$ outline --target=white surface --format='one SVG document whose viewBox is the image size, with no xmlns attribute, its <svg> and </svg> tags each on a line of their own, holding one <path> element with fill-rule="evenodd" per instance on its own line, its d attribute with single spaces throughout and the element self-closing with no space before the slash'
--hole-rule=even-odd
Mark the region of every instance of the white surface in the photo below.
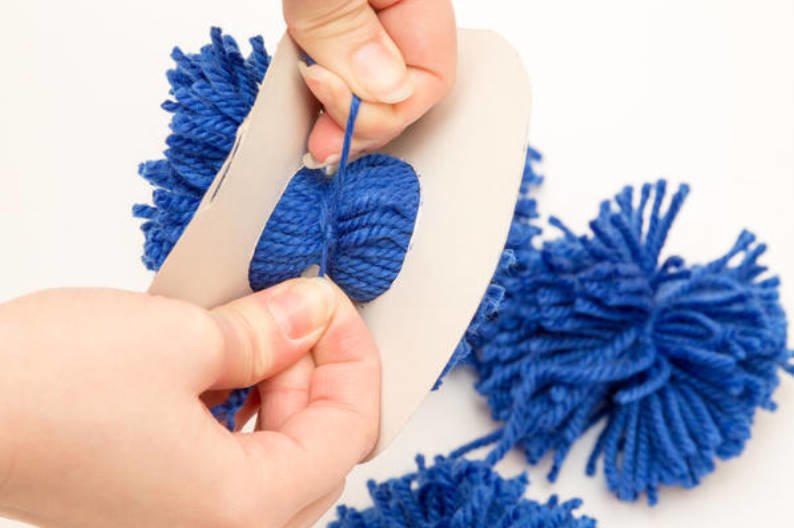
<svg viewBox="0 0 794 528">
<path fill-rule="evenodd" d="M 457 2 L 459 24 L 500 30 L 522 52 L 532 79 L 535 96 L 531 138 L 546 156 L 547 183 L 540 196 L 543 211 L 556 213 L 577 229 L 584 228 L 599 202 L 627 183 L 639 183 L 661 177 L 692 183 L 694 191 L 666 248 L 696 261 L 720 255 L 744 226 L 752 229 L 772 246 L 764 261 L 784 276 L 783 297 L 788 311 L 794 313 L 794 106 L 794 1 L 768 0 L 761 2 L 702 0 L 503 1 L 462 0 Z M 0 6 L 0 61 L 3 65 L 0 104 L 0 169 L 4 188 L 0 194 L 0 239 L 4 243 L 0 300 L 46 286 L 101 285 L 143 290 L 151 279 L 138 263 L 141 237 L 128 213 L 131 203 L 146 199 L 149 189 L 134 175 L 137 161 L 159 156 L 168 118 L 158 107 L 166 92 L 164 75 L 171 46 L 177 42 L 190 50 L 207 40 L 207 26 L 216 23 L 240 38 L 260 32 L 271 42 L 283 29 L 276 0 L 217 2 L 206 0 L 137 1 L 133 2 L 6 0 Z M 660 507 L 620 503 L 605 491 L 602 478 L 588 479 L 581 473 L 590 445 L 586 438 L 575 447 L 556 486 L 545 484 L 543 468 L 533 469 L 529 496 L 545 499 L 552 492 L 586 499 L 582 511 L 598 517 L 601 527 L 791 526 L 790 491 L 794 485 L 794 382 L 785 378 L 776 396 L 781 408 L 775 415 L 759 413 L 753 437 L 743 457 L 723 464 L 695 491 L 662 490 Z M 430 398 L 388 453 L 350 476 L 346 500 L 365 505 L 364 480 L 398 475 L 411 468 L 414 452 L 441 453 L 490 429 L 485 406 L 469 387 L 468 375 L 460 373 Z M 514 455 L 499 467 L 506 476 L 525 467 Z M 19 525 L 0 521 L 0 527 Z"/>
</svg>

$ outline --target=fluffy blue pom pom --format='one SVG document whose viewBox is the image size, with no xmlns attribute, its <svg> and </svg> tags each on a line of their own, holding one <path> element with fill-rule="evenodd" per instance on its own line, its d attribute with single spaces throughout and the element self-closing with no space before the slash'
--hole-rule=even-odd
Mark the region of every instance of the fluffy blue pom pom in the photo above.
<svg viewBox="0 0 794 528">
<path fill-rule="evenodd" d="M 536 249 L 530 249 L 494 279 L 503 285 L 505 293 L 497 312 L 479 331 L 488 338 L 478 346 L 473 361 L 480 377 L 476 387 L 488 400 L 495 418 L 506 424 L 489 439 L 497 442 L 488 460 L 496 462 L 513 446 L 520 446 L 531 464 L 553 452 L 552 481 L 574 441 L 593 425 L 605 421 L 586 471 L 593 475 L 598 460 L 602 458 L 608 487 L 622 500 L 634 500 L 646 492 L 649 503 L 656 503 L 659 485 L 691 487 L 714 468 L 715 458 L 727 459 L 740 453 L 749 437 L 756 408 L 773 409 L 772 393 L 778 383 L 778 368 L 791 369 L 786 342 L 786 320 L 778 298 L 778 278 L 762 278 L 765 268 L 757 263 L 765 248 L 744 232 L 726 255 L 704 266 L 687 267 L 679 256 L 658 261 L 665 239 L 689 190 L 682 185 L 664 212 L 665 183 L 643 186 L 637 207 L 629 187 L 612 202 L 604 202 L 588 236 L 577 236 L 556 219 L 551 220 L 565 235 Z"/>
<path fill-rule="evenodd" d="M 483 528 L 595 528 L 595 521 L 586 517 L 575 517 L 573 512 L 582 502 L 576 499 L 561 503 L 554 497 L 544 504 L 523 498 L 528 482 L 525 474 L 512 479 L 503 479 L 486 463 L 458 458 L 437 457 L 433 466 L 428 466 L 420 455 L 417 459 L 418 471 L 405 476 L 380 483 L 370 482 L 369 489 L 374 505 L 362 511 L 342 506 L 338 510 L 338 519 L 330 524 L 327 528 Z"/>
<path fill-rule="evenodd" d="M 192 217 L 200 201 L 234 145 L 237 130 L 253 104 L 270 61 L 261 36 L 251 39 L 252 52 L 247 59 L 243 58 L 234 39 L 214 27 L 211 32 L 211 43 L 205 46 L 196 54 L 186 54 L 178 48 L 174 49 L 171 56 L 177 66 L 166 74 L 171 87 L 171 99 L 163 103 L 163 108 L 172 114 L 171 129 L 163 159 L 142 163 L 139 168 L 139 174 L 155 187 L 151 204 L 134 205 L 133 215 L 144 220 L 142 227 L 145 237 L 143 260 L 148 269 L 158 270 Z"/>
</svg>

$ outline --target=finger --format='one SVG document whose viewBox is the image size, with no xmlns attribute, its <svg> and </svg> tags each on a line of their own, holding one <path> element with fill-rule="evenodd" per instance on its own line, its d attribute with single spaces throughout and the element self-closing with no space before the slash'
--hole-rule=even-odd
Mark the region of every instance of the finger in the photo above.
<svg viewBox="0 0 794 528">
<path fill-rule="evenodd" d="M 328 126 L 327 120 L 321 116 L 310 135 L 308 147 L 316 165 L 334 163 L 340 151 L 351 91 L 367 102 L 365 108 L 375 104 L 381 107 L 370 120 L 358 118 L 355 138 L 366 145 L 353 145 L 354 152 L 374 150 L 390 141 L 422 115 L 450 91 L 454 83 L 457 64 L 457 36 L 453 10 L 450 0 L 371 0 L 371 10 L 366 9 L 365 2 L 286 0 L 285 15 L 296 17 L 296 29 L 290 33 L 323 68 L 335 74 L 335 79 L 328 76 L 312 79 L 312 90 L 325 105 L 337 126 Z M 369 31 L 379 34 L 384 30 L 400 50 L 406 69 L 407 85 L 411 87 L 411 95 L 397 99 L 369 97 L 352 71 L 350 54 L 344 54 L 356 37 L 346 26 L 374 24 L 371 11 L 375 12 L 379 27 Z M 368 74 L 377 80 L 388 79 L 389 60 L 381 59 L 373 62 Z M 313 20 L 318 26 L 310 25 L 301 29 L 301 20 Z M 337 79 L 348 88 L 346 94 L 339 88 Z M 329 33 L 324 39 L 316 36 L 325 31 Z M 330 83 L 326 88 L 319 87 L 322 82 Z"/>
<path fill-rule="evenodd" d="M 359 97 L 365 100 L 395 103 L 407 98 L 414 92 L 407 74 L 407 68 L 399 49 L 382 25 L 375 11 L 366 0 L 283 0 L 284 14 L 290 35 L 312 59 L 339 74 Z"/>
<path fill-rule="evenodd" d="M 256 429 L 263 430 L 278 430 L 292 416 L 306 407 L 309 402 L 309 392 L 314 366 L 312 355 L 307 355 L 281 373 L 261 383 L 258 388 L 260 404 L 260 411 Z"/>
<path fill-rule="evenodd" d="M 309 168 L 316 169 L 336 166 L 340 160 L 341 147 L 344 137 L 344 130 L 325 112 L 319 115 L 308 140 L 309 153 L 303 156 L 304 165 Z M 361 140 L 354 137 L 352 139 L 349 161 L 365 153 L 377 150 L 385 142 L 374 140 Z M 311 153 L 319 153 L 317 158 Z M 316 161 L 323 158 L 324 162 Z"/>
<path fill-rule="evenodd" d="M 409 69 L 422 70 L 437 77 L 450 87 L 454 84 L 457 62 L 457 31 L 453 7 L 451 0 L 373 0 L 369 3 L 376 8 L 380 22 L 400 50 Z M 417 88 L 414 93 L 422 91 Z"/>
<path fill-rule="evenodd" d="M 448 87 L 440 78 L 426 71 L 412 69 L 409 74 L 415 86 L 419 87 L 414 96 L 398 104 L 366 103 L 359 108 L 354 131 L 354 139 L 351 150 L 354 154 L 379 148 L 394 139 L 446 94 Z M 316 159 L 323 160 L 327 163 L 336 161 L 332 156 L 341 151 L 344 131 L 340 124 L 347 122 L 353 94 L 342 78 L 317 63 L 311 66 L 300 64 L 299 69 L 308 87 L 324 107 L 325 113 L 320 116 L 309 137 L 309 150 Z"/>
<path fill-rule="evenodd" d="M 379 427 L 380 383 L 380 363 L 375 344 L 362 319 L 350 301 L 338 290 L 337 308 L 326 331 L 314 347 L 315 369 L 312 375 L 308 406 L 286 421 L 278 432 L 261 431 L 246 435 L 238 435 L 238 439 L 253 461 L 250 466 L 266 480 L 275 479 L 288 489 L 301 491 L 293 499 L 298 506 L 324 494 L 347 475 L 351 469 L 371 451 L 376 441 Z"/>
<path fill-rule="evenodd" d="M 269 289 L 232 302 L 212 310 L 220 338 L 215 346 L 211 346 L 205 362 L 205 376 L 211 389 L 220 389 L 251 386 L 282 371 L 308 352 L 322 335 L 330 321 L 338 298 L 335 288 L 325 279 L 314 278 L 291 280 Z"/>
<path fill-rule="evenodd" d="M 332 491 L 311 504 L 302 510 L 291 519 L 284 528 L 309 528 L 327 511 L 338 501 L 344 491 L 345 485 L 344 480 Z"/>
</svg>

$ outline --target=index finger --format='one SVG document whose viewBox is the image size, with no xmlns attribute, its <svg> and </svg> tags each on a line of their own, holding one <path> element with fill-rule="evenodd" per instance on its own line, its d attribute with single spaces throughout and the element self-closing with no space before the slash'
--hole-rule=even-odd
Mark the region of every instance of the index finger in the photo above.
<svg viewBox="0 0 794 528">
<path fill-rule="evenodd" d="M 313 349 L 315 367 L 311 380 L 308 405 L 290 417 L 278 431 L 260 431 L 239 437 L 248 451 L 268 468 L 261 471 L 262 479 L 278 481 L 284 489 L 289 489 L 292 494 L 283 500 L 295 501 L 295 507 L 305 506 L 335 487 L 373 448 L 378 438 L 380 403 L 380 360 L 375 343 L 359 314 L 349 299 L 337 288 L 339 300 L 326 331 Z"/>
</svg>

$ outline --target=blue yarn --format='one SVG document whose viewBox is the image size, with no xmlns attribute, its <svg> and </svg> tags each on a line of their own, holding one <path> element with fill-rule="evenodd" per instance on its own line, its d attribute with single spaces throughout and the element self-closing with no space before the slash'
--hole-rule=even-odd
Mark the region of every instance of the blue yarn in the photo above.
<svg viewBox="0 0 794 528">
<path fill-rule="evenodd" d="M 550 220 L 564 235 L 536 249 L 528 248 L 493 280 L 506 291 L 495 315 L 480 327 L 481 341 L 472 359 L 479 378 L 476 389 L 488 399 L 494 417 L 505 425 L 487 440 L 496 444 L 488 459 L 493 464 L 514 446 L 520 446 L 532 465 L 551 452 L 554 460 L 549 478 L 554 481 L 571 446 L 590 426 L 606 421 L 586 468 L 592 474 L 601 458 L 608 487 L 622 500 L 636 500 L 643 492 L 654 505 L 659 485 L 692 487 L 715 468 L 715 460 L 740 455 L 749 436 L 756 408 L 773 409 L 772 394 L 778 383 L 778 368 L 793 372 L 786 344 L 786 319 L 779 302 L 777 278 L 761 278 L 766 269 L 757 263 L 766 248 L 746 231 L 723 257 L 702 266 L 687 267 L 682 258 L 675 256 L 659 262 L 662 246 L 689 189 L 682 185 L 664 212 L 665 182 L 643 186 L 636 207 L 631 188 L 625 188 L 614 203 L 603 202 L 598 218 L 590 223 L 592 235 L 577 236 L 556 218 Z"/>
<path fill-rule="evenodd" d="M 344 198 L 340 196 L 343 192 L 348 166 L 348 161 L 354 133 L 354 129 L 360 107 L 361 101 L 357 95 L 353 94 L 351 98 L 351 104 L 344 132 L 338 173 L 334 179 L 333 199 L 327 201 L 329 206 L 324 207 L 324 213 L 321 222 L 325 229 L 325 242 L 319 270 L 320 276 L 325 276 L 328 271 L 330 252 L 334 245 L 335 233 L 333 226 L 337 217 L 338 204 Z M 418 189 L 416 189 L 416 200 L 412 200 L 418 208 Z M 315 64 L 314 60 L 307 55 L 307 59 L 310 65 Z M 399 192 L 403 189 L 396 187 L 394 192 Z M 415 221 L 416 208 L 413 209 L 413 216 Z M 414 186 L 409 184 L 408 188 L 413 190 Z M 362 212 L 368 212 L 365 208 Z M 406 239 L 406 247 L 408 242 Z"/>
<path fill-rule="evenodd" d="M 588 517 L 575 517 L 573 512 L 582 502 L 576 499 L 560 503 L 555 495 L 543 504 L 524 498 L 528 480 L 525 474 L 511 479 L 502 479 L 487 463 L 459 458 L 436 457 L 434 464 L 428 467 L 423 456 L 417 456 L 417 472 L 377 484 L 371 480 L 368 485 L 374 506 L 362 511 L 342 506 L 337 509 L 338 519 L 329 524 L 328 528 L 529 528 L 595 528 L 596 522 Z"/>
</svg>

